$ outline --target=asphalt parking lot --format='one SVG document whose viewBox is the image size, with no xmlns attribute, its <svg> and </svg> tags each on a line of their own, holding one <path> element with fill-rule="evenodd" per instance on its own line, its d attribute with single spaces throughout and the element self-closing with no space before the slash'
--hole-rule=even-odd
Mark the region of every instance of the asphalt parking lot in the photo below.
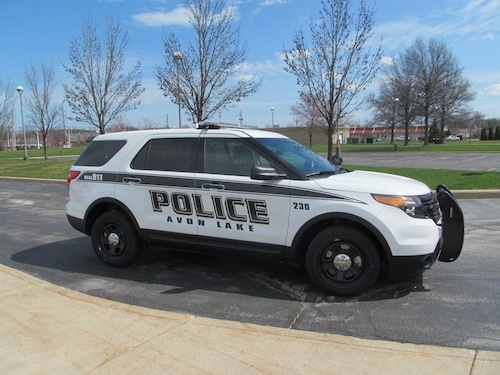
<svg viewBox="0 0 500 375">
<path fill-rule="evenodd" d="M 67 191 L 63 184 L 48 184 L 43 182 L 3 181 L 0 177 L 0 256 L 2 285 L 0 299 L 2 343 L 0 353 L 0 372 L 12 374 L 37 373 L 154 373 L 255 374 L 288 373 L 302 374 L 340 372 L 371 374 L 402 373 L 409 374 L 497 374 L 500 357 L 500 332 L 498 286 L 500 281 L 498 273 L 500 232 L 499 199 L 460 199 L 466 220 L 465 246 L 461 258 L 452 264 L 438 263 L 421 278 L 393 285 L 379 284 L 362 296 L 355 298 L 336 298 L 311 290 L 306 275 L 291 268 L 272 264 L 202 257 L 152 249 L 133 267 L 117 270 L 100 264 L 91 250 L 89 239 L 70 229 L 63 216 Z M 390 165 L 419 162 L 434 165 L 435 157 L 426 160 L 391 155 L 377 155 L 378 162 Z M 478 157 L 468 170 L 491 170 L 492 159 Z M 375 160 L 365 155 L 357 162 L 344 158 L 348 164 L 357 165 Z M 492 154 L 494 168 L 498 168 L 498 155 Z M 439 163 L 456 162 L 444 156 Z"/>
<path fill-rule="evenodd" d="M 148 249 L 137 264 L 126 268 L 110 268 L 101 263 L 92 251 L 89 239 L 72 229 L 66 221 L 64 207 L 68 192 L 64 185 L 0 180 L 0 221 L 2 228 L 0 235 L 0 262 L 57 285 L 91 295 L 138 306 L 211 318 L 307 331 L 345 335 L 363 338 L 486 350 L 500 350 L 500 332 L 498 288 L 500 281 L 496 265 L 500 262 L 497 245 L 500 241 L 498 199 L 468 199 L 461 201 L 466 221 L 466 237 L 464 249 L 459 259 L 452 263 L 437 263 L 420 278 L 397 284 L 380 283 L 366 293 L 356 298 L 340 298 L 326 295 L 313 288 L 305 272 L 298 268 L 277 264 L 179 253 L 163 249 Z"/>
</svg>

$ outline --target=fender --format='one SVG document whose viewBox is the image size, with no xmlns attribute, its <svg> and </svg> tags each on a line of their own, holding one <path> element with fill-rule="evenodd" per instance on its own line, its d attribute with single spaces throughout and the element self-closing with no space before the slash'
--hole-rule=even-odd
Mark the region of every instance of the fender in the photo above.
<svg viewBox="0 0 500 375">
<path fill-rule="evenodd" d="M 392 256 L 390 248 L 384 237 L 376 227 L 369 222 L 357 216 L 351 214 L 339 212 L 333 212 L 320 215 L 307 221 L 297 232 L 294 237 L 291 248 L 284 255 L 284 260 L 288 262 L 297 262 L 304 258 L 308 246 L 313 237 L 321 230 L 327 226 L 332 225 L 332 223 L 343 221 L 353 223 L 357 226 L 365 229 L 367 233 L 373 238 L 378 246 L 377 247 L 382 250 L 384 255 L 389 263 Z"/>
<path fill-rule="evenodd" d="M 123 202 L 114 198 L 109 197 L 105 197 L 97 200 L 92 203 L 88 208 L 84 216 L 85 234 L 90 235 L 93 222 L 94 222 L 96 217 L 103 211 L 109 211 L 111 206 L 118 207 L 118 209 L 124 212 L 131 219 L 134 226 L 138 233 L 140 233 L 140 229 L 137 222 L 136 218 Z"/>
</svg>

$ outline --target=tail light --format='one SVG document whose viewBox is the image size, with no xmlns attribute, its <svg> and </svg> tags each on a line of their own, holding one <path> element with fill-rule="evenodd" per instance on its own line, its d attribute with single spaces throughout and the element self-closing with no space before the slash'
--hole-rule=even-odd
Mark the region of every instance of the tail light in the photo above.
<svg viewBox="0 0 500 375">
<path fill-rule="evenodd" d="M 68 190 L 71 182 L 71 181 L 75 179 L 79 176 L 80 172 L 81 171 L 74 171 L 70 170 L 68 174 L 68 175 L 67 179 L 66 184 L 68 188 Z"/>
</svg>

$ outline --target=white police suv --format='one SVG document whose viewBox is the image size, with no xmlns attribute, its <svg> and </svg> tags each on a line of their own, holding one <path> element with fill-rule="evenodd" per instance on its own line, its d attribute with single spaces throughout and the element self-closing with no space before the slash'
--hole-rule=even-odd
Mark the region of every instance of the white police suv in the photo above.
<svg viewBox="0 0 500 375">
<path fill-rule="evenodd" d="M 405 177 L 362 171 L 347 171 L 334 165 L 296 142 L 278 133 L 242 128 L 225 128 L 208 124 L 195 129 L 133 131 L 96 136 L 70 169 L 68 178 L 69 198 L 66 208 L 67 219 L 75 229 L 90 236 L 97 256 L 108 265 L 120 267 L 129 265 L 136 260 L 145 246 L 161 246 L 182 250 L 304 264 L 313 283 L 327 293 L 343 296 L 357 295 L 371 287 L 383 271 L 394 279 L 414 276 L 432 265 L 436 259 L 447 262 L 455 260 L 461 252 L 464 233 L 463 214 L 453 194 L 443 185 L 438 186 L 435 194 L 423 183 Z"/>
</svg>

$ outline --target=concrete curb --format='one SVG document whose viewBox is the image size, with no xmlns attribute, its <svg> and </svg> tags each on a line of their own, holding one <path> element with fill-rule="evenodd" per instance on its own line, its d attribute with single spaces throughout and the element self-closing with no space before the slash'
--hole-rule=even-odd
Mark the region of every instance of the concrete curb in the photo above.
<svg viewBox="0 0 500 375">
<path fill-rule="evenodd" d="M 218 374 L 320 374 L 343 373 L 378 375 L 391 374 L 494 375 L 500 367 L 500 352 L 494 352 L 359 339 L 345 336 L 294 330 L 212 319 L 133 306 L 87 295 L 49 283 L 0 264 L 0 330 L 2 337 L 0 344 L 0 372 L 6 374 L 47 373 L 81 374 Z"/>
</svg>

